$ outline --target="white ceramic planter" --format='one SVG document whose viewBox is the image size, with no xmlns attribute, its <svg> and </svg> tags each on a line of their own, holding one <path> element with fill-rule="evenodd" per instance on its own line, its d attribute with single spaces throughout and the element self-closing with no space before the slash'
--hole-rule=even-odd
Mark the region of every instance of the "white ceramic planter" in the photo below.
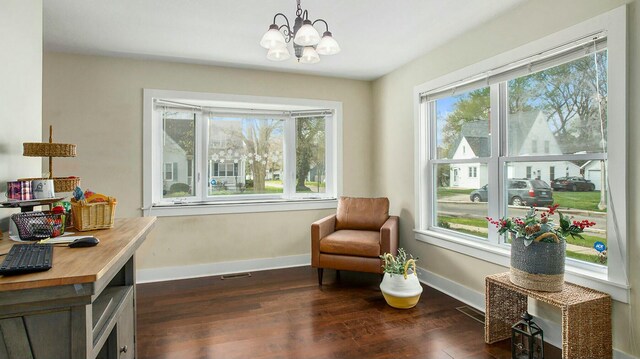
<svg viewBox="0 0 640 359">
<path fill-rule="evenodd" d="M 418 302 L 423 289 L 416 274 L 407 275 L 406 280 L 403 275 L 385 273 L 382 281 L 380 285 L 380 288 L 387 303 L 394 308 L 406 309 L 414 307 Z"/>
</svg>

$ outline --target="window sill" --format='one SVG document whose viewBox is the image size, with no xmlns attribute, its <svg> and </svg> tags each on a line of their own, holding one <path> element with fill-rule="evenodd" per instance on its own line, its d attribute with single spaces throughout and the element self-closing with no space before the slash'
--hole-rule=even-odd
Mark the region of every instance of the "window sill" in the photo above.
<svg viewBox="0 0 640 359">
<path fill-rule="evenodd" d="M 510 250 L 508 246 L 498 246 L 479 240 L 471 240 L 444 233 L 428 230 L 414 230 L 414 236 L 416 240 L 427 243 L 463 254 L 505 267 L 509 268 L 510 264 Z M 610 294 L 614 300 L 624 303 L 629 303 L 629 285 L 608 280 L 606 273 L 598 273 L 566 264 L 565 270 L 565 280 L 569 282 L 598 290 Z"/>
<path fill-rule="evenodd" d="M 173 204 L 156 204 L 148 208 L 143 208 L 144 216 L 183 216 L 196 215 L 219 214 L 252 213 L 287 211 L 309 210 L 322 209 L 333 209 L 337 208 L 337 199 L 333 198 L 325 199 L 308 199 L 256 201 L 251 201 L 217 202 Z"/>
</svg>

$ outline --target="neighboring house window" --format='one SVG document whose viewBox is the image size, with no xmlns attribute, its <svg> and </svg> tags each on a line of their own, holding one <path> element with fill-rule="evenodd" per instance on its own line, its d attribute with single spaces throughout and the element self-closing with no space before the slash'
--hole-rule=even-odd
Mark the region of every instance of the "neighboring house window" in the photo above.
<svg viewBox="0 0 640 359">
<path fill-rule="evenodd" d="M 566 214 L 597 222 L 595 228 L 584 231 L 585 240 L 571 241 L 567 249 L 567 264 L 569 281 L 588 284 L 607 290 L 616 296 L 626 295 L 626 220 L 624 215 L 613 215 L 608 207 L 626 212 L 626 145 L 625 141 L 626 117 L 624 15 L 618 10 L 615 21 L 607 21 L 607 29 L 600 28 L 604 21 L 585 22 L 583 37 L 578 42 L 575 28 L 547 38 L 419 86 L 416 90 L 418 144 L 417 149 L 417 198 L 416 239 L 508 266 L 509 241 L 486 222 L 485 217 L 523 217 L 528 206 L 545 207 L 558 203 Z M 603 188 L 599 193 L 579 192 L 570 197 L 554 194 L 549 185 L 555 178 L 555 167 L 565 168 L 568 176 L 578 176 L 583 165 L 589 161 L 600 164 Z M 452 197 L 450 169 L 461 164 L 478 167 L 482 180 L 477 189 L 469 189 L 469 196 Z M 476 157 L 457 157 L 457 147 L 468 142 Z M 606 258 L 592 248 L 595 241 L 604 242 L 609 248 Z M 617 286 L 592 281 L 588 278 L 604 276 Z M 476 193 L 488 202 L 472 203 L 468 198 Z M 538 153 L 538 141 L 544 141 L 544 154 Z M 508 186 L 521 181 L 524 188 Z"/>
<path fill-rule="evenodd" d="M 262 210 L 282 208 L 334 208 L 339 191 L 339 150 L 341 105 L 335 102 L 308 100 L 265 99 L 276 103 L 253 103 L 238 101 L 236 96 L 230 97 L 235 101 L 219 99 L 225 95 L 212 95 L 212 100 L 204 100 L 201 94 L 193 95 L 193 100 L 189 100 L 189 93 L 145 89 L 145 119 L 151 128 L 148 165 L 149 180 L 145 182 L 145 200 L 152 213 L 171 215 L 183 213 L 211 213 L 247 211 L 246 202 L 254 203 Z M 156 165 L 170 161 L 172 165 L 164 167 L 164 184 L 159 187 Z M 224 209 L 196 208 L 203 204 L 222 204 Z M 244 207 L 233 207 L 228 201 L 243 202 Z M 296 105 L 287 105 L 288 100 Z M 154 154 L 155 148 L 162 149 Z"/>
<path fill-rule="evenodd" d="M 469 177 L 474 178 L 478 177 L 477 176 L 477 167 L 469 167 Z"/>
<path fill-rule="evenodd" d="M 164 166 L 164 171 L 165 175 L 164 177 L 165 181 L 173 181 L 174 177 L 175 170 L 177 166 L 177 163 L 165 163 Z"/>
</svg>

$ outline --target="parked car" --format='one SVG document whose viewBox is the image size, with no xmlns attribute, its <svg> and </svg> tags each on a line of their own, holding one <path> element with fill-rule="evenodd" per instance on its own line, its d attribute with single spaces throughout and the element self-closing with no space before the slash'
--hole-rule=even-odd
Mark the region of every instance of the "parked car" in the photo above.
<svg viewBox="0 0 640 359">
<path fill-rule="evenodd" d="M 551 181 L 551 187 L 555 190 L 566 190 L 575 191 L 595 191 L 595 184 L 581 176 L 574 176 L 572 177 L 560 177 L 555 179 Z"/>
<path fill-rule="evenodd" d="M 541 180 L 531 179 L 508 179 L 508 203 L 517 206 L 549 206 L 553 204 L 552 188 L 547 183 Z M 474 202 L 487 202 L 488 198 L 487 184 L 480 188 L 475 190 L 470 193 L 470 200 Z"/>
</svg>

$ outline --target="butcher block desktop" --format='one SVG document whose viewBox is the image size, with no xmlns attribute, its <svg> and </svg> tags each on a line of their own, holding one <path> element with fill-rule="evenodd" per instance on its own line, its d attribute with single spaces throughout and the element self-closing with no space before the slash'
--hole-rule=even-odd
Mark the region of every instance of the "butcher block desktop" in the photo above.
<svg viewBox="0 0 640 359">
<path fill-rule="evenodd" d="M 53 267 L 48 271 L 12 276 L 0 276 L 0 359 L 27 358 L 135 358 L 135 253 L 155 224 L 156 217 L 137 218 L 116 219 L 113 229 L 83 232 L 82 235 L 98 237 L 100 242 L 96 247 L 71 248 L 64 246 L 55 246 L 53 256 Z M 6 235 L 0 242 L 0 253 L 7 253 L 14 243 Z"/>
</svg>

